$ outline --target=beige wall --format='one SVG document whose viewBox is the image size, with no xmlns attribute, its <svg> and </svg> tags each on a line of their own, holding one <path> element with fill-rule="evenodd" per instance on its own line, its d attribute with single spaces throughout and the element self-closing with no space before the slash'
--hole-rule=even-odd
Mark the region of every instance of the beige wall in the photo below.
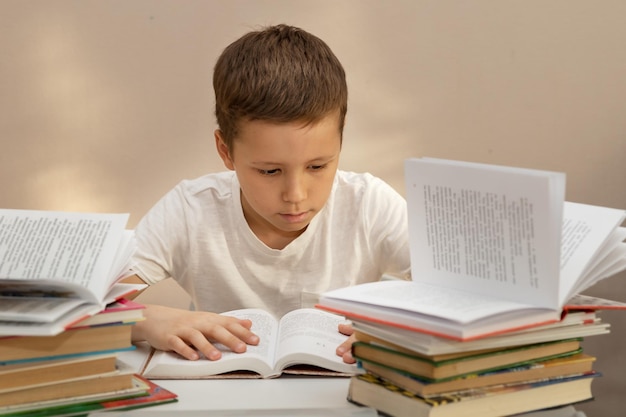
<svg viewBox="0 0 626 417">
<path fill-rule="evenodd" d="M 403 193 L 402 160 L 420 155 L 539 168 L 567 172 L 567 200 L 626 208 L 626 61 L 626 3 L 622 0 L 528 0 L 284 1 L 116 0 L 110 1 L 0 0 L 0 207 L 130 212 L 132 228 L 149 207 L 179 180 L 223 169 L 214 151 L 211 76 L 212 65 L 222 48 L 246 31 L 260 25 L 286 22 L 306 28 L 327 41 L 347 68 L 350 98 L 342 168 L 376 173 Z M 591 416 L 621 415 L 626 367 L 622 358 L 626 347 L 624 312 L 604 315 L 613 325 L 613 334 L 588 341 L 588 351 L 599 356 L 598 366 L 606 376 L 593 383 L 597 401 L 581 406 Z M 593 293 L 626 301 L 626 274 L 597 285 Z"/>
</svg>

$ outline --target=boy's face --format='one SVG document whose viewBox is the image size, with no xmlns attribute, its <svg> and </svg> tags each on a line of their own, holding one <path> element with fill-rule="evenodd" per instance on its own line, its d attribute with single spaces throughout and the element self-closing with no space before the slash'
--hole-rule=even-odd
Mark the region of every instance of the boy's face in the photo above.
<svg viewBox="0 0 626 417">
<path fill-rule="evenodd" d="M 241 123 L 238 135 L 233 142 L 233 152 L 229 153 L 221 138 L 221 133 L 217 130 L 215 135 L 218 151 L 228 169 L 235 170 L 241 187 L 241 196 L 243 212 L 251 229 L 261 241 L 272 248 L 281 249 L 304 231 L 312 219 L 324 206 L 329 196 L 338 166 L 341 144 L 341 137 L 338 124 L 338 115 L 333 114 L 326 117 L 316 124 L 305 126 L 297 122 L 280 124 L 263 121 L 245 121 Z"/>
</svg>

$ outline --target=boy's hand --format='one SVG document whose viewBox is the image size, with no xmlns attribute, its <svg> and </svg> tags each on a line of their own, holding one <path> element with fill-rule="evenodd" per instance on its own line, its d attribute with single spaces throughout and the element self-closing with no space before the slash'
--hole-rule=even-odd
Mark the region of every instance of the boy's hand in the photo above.
<svg viewBox="0 0 626 417">
<path fill-rule="evenodd" d="M 339 332 L 350 337 L 339 346 L 336 350 L 337 355 L 342 357 L 344 362 L 350 364 L 356 363 L 356 361 L 353 357 L 351 353 L 351 349 L 352 345 L 356 339 L 351 324 L 339 324 L 338 328 Z"/>
<path fill-rule="evenodd" d="M 221 358 L 221 352 L 211 342 L 223 344 L 234 352 L 241 353 L 246 351 L 247 344 L 254 345 L 259 344 L 259 337 L 250 331 L 252 321 L 219 315 L 215 313 L 191 311 L 156 305 L 146 305 L 144 312 L 145 320 L 136 323 L 133 327 L 133 341 L 145 340 L 153 347 L 160 350 L 173 351 L 190 360 L 195 360 L 199 359 L 198 350 L 210 360 L 216 360 Z"/>
</svg>

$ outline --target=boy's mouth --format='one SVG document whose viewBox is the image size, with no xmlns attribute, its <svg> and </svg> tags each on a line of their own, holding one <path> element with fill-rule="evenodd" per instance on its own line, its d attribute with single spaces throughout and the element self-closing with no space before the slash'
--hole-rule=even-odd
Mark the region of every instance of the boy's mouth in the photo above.
<svg viewBox="0 0 626 417">
<path fill-rule="evenodd" d="M 293 213 L 280 213 L 280 215 L 286 222 L 291 223 L 299 223 L 305 221 L 308 217 L 308 211 L 303 211 L 305 212 Z"/>
</svg>

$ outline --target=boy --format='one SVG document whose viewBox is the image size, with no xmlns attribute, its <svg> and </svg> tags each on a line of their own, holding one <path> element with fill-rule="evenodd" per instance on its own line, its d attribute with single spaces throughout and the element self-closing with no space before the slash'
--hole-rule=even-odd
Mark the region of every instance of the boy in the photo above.
<svg viewBox="0 0 626 417">
<path fill-rule="evenodd" d="M 198 350 L 211 360 L 220 359 L 221 353 L 212 343 L 221 343 L 236 352 L 244 352 L 247 344 L 257 344 L 259 340 L 250 330 L 251 322 L 217 314 L 232 309 L 253 307 L 265 309 L 279 317 L 288 311 L 313 304 L 319 294 L 331 289 L 377 280 L 386 272 L 407 277 L 409 270 L 409 254 L 405 200 L 388 185 L 368 174 L 355 174 L 338 170 L 344 122 L 347 109 L 347 86 L 343 67 L 327 45 L 315 36 L 295 27 L 278 25 L 244 35 L 225 49 L 216 63 L 213 79 L 216 101 L 216 115 L 219 129 L 215 131 L 216 148 L 228 171 L 181 182 L 155 205 L 135 228 L 138 246 L 134 270 L 140 279 L 150 284 L 172 276 L 190 295 L 197 311 L 186 311 L 154 305 L 146 306 L 146 320 L 134 326 L 133 340 L 147 340 L 154 348 L 174 351 L 191 360 L 198 359 Z M 346 362 L 353 363 L 349 339 L 336 349 Z M 352 332 L 348 325 L 338 330 L 347 335 Z"/>
</svg>

